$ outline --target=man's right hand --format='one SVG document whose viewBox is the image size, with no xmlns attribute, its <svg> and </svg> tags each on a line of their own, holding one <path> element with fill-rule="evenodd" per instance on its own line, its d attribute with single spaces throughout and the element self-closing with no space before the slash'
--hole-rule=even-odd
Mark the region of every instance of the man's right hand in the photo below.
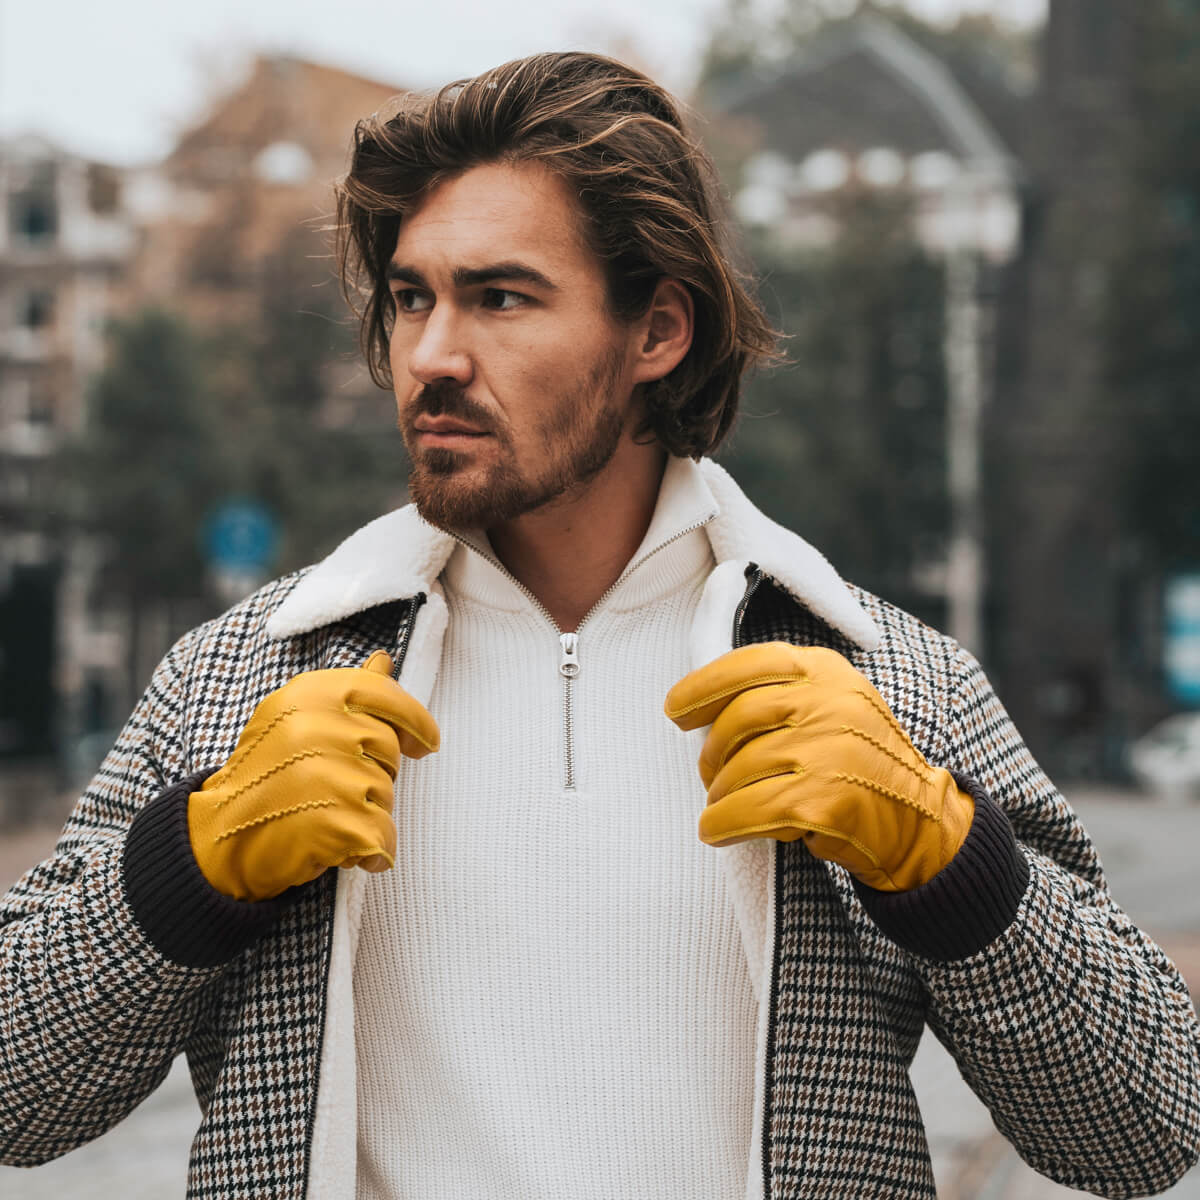
<svg viewBox="0 0 1200 1200">
<path fill-rule="evenodd" d="M 189 797 L 188 818 L 191 846 L 203 874 L 216 890 L 239 900 L 264 900 L 315 878 L 333 866 L 383 871 L 393 866 L 397 834 L 391 817 L 394 782 L 401 755 L 417 759 L 439 748 L 439 730 L 428 710 L 391 679 L 392 661 L 384 651 L 376 651 L 360 668 L 336 668 L 302 673 L 262 700 L 244 729 L 232 758 Z"/>
</svg>

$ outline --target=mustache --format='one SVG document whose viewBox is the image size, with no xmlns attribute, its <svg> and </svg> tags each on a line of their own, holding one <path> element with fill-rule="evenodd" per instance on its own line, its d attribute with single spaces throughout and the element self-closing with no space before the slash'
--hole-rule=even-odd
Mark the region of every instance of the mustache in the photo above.
<svg viewBox="0 0 1200 1200">
<path fill-rule="evenodd" d="M 405 411 L 403 419 L 403 427 L 410 430 L 418 416 L 425 415 L 432 417 L 446 416 L 464 421 L 484 432 L 494 432 L 495 417 L 485 406 L 474 400 L 459 386 L 452 383 L 440 381 L 423 387 Z"/>
</svg>

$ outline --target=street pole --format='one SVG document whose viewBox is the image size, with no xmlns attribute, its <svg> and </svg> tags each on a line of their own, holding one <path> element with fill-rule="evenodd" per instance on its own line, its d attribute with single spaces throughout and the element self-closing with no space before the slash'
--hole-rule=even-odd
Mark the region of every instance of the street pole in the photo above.
<svg viewBox="0 0 1200 1200">
<path fill-rule="evenodd" d="M 982 655 L 982 606 L 984 575 L 981 509 L 981 422 L 983 393 L 980 304 L 978 294 L 978 254 L 967 238 L 947 250 L 945 265 L 946 314 L 944 344 L 947 383 L 946 444 L 950 529 L 946 581 L 948 633 L 976 656 Z"/>
</svg>

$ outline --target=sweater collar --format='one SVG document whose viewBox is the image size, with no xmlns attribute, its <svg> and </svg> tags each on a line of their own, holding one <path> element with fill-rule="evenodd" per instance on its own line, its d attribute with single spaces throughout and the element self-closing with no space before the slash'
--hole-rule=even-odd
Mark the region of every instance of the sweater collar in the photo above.
<svg viewBox="0 0 1200 1200">
<path fill-rule="evenodd" d="M 451 535 L 423 521 L 412 504 L 373 520 L 351 536 L 303 576 L 267 622 L 267 636 L 277 640 L 305 633 L 383 603 L 430 591 L 459 542 Z M 773 521 L 755 507 L 723 468 L 709 460 L 673 459 L 668 465 L 673 487 L 695 497 L 702 489 L 712 497 L 717 514 L 704 526 L 716 562 L 754 563 L 805 607 L 864 649 L 873 649 L 879 642 L 878 629 L 825 558 L 802 538 Z M 659 505 L 646 538 L 662 533 L 655 528 L 659 511 L 669 506 Z"/>
<path fill-rule="evenodd" d="M 604 594 L 605 606 L 621 611 L 638 608 L 672 592 L 714 562 L 709 544 L 701 528 L 715 517 L 718 507 L 701 473 L 689 459 L 672 458 L 668 461 L 649 526 L 637 550 L 626 565 L 619 580 Z M 487 536 L 478 530 L 455 539 L 462 543 L 449 558 L 440 578 L 448 593 L 456 593 L 491 608 L 508 612 L 522 611 L 532 603 L 528 595 L 499 563 Z M 642 564 L 653 558 L 652 569 L 642 569 Z"/>
</svg>

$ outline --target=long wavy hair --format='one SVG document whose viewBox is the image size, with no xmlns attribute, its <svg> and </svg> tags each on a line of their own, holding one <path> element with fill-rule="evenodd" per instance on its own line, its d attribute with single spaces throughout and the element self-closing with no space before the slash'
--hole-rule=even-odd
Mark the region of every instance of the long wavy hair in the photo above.
<svg viewBox="0 0 1200 1200">
<path fill-rule="evenodd" d="M 660 279 L 674 277 L 690 291 L 695 309 L 693 342 L 686 357 L 663 379 L 643 385 L 644 419 L 637 435 L 652 435 L 672 454 L 693 458 L 714 452 L 734 424 L 743 374 L 751 366 L 776 359 L 776 335 L 732 259 L 712 159 L 689 134 L 672 96 L 645 75 L 613 59 L 586 53 L 544 53 L 513 61 L 428 95 L 404 95 L 391 115 L 375 114 L 356 125 L 351 169 L 338 186 L 338 260 L 346 295 L 359 318 L 361 343 L 373 380 L 382 387 L 392 386 L 388 349 L 393 312 L 386 272 L 404 218 L 437 183 L 484 163 L 540 162 L 561 177 L 578 200 L 586 240 L 605 267 L 609 307 L 617 320 L 632 321 L 646 314 Z"/>
</svg>

